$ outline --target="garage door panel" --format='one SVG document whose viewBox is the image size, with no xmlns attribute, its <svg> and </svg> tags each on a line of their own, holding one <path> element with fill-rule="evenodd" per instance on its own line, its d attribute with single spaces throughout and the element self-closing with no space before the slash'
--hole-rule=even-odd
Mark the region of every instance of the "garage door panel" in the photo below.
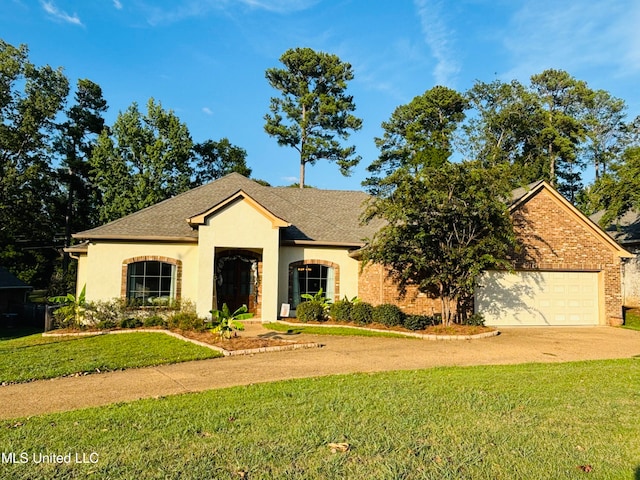
<svg viewBox="0 0 640 480">
<path fill-rule="evenodd" d="M 494 271 L 485 272 L 476 291 L 476 310 L 484 315 L 486 325 L 592 325 L 598 323 L 598 278 L 596 272 L 519 272 L 511 273 Z"/>
</svg>

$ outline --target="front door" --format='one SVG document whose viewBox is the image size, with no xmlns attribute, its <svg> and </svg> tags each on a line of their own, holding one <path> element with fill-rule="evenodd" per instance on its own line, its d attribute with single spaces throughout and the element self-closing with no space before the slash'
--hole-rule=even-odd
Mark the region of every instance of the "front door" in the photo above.
<svg viewBox="0 0 640 480">
<path fill-rule="evenodd" d="M 252 261 L 247 259 L 230 257 L 225 259 L 220 272 L 217 274 L 220 276 L 217 287 L 217 297 L 218 309 L 221 309 L 225 302 L 232 312 L 243 305 L 247 306 L 249 312 L 255 312 L 255 288 L 254 273 L 252 270 Z"/>
</svg>

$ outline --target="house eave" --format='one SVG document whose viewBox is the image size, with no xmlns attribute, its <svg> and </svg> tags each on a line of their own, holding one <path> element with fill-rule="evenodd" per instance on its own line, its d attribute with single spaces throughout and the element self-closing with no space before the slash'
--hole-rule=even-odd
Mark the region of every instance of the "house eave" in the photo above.
<svg viewBox="0 0 640 480">
<path fill-rule="evenodd" d="M 184 243 L 198 243 L 198 237 L 174 236 L 165 236 L 159 235 L 155 236 L 151 235 L 117 235 L 113 234 L 109 235 L 90 235 L 85 236 L 78 234 L 73 234 L 73 238 L 92 241 L 96 240 L 117 241 L 140 241 L 161 242 Z"/>
<path fill-rule="evenodd" d="M 635 256 L 627 251 L 621 244 L 609 236 L 602 228 L 589 218 L 583 214 L 557 191 L 553 188 L 545 181 L 540 181 L 524 195 L 515 202 L 509 206 L 509 212 L 512 213 L 522 205 L 526 203 L 541 190 L 546 189 L 558 203 L 584 223 L 584 225 L 604 241 L 615 253 L 619 258 L 632 258 Z"/>
<path fill-rule="evenodd" d="M 283 246 L 319 246 L 336 247 L 357 248 L 362 248 L 365 244 L 361 242 L 345 242 L 327 241 L 305 240 L 284 240 L 282 243 Z"/>
</svg>

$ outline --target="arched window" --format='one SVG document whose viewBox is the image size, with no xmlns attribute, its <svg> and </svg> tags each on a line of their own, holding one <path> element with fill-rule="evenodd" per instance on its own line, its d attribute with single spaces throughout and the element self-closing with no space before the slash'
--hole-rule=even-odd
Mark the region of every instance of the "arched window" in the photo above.
<svg viewBox="0 0 640 480">
<path fill-rule="evenodd" d="M 314 295 L 322 289 L 325 297 L 333 301 L 336 290 L 336 268 L 316 261 L 307 263 L 299 262 L 295 262 L 290 265 L 290 298 L 291 308 L 295 309 L 302 300 L 301 294 L 307 294 Z"/>
<path fill-rule="evenodd" d="M 168 304 L 176 298 L 176 281 L 177 267 L 175 264 L 157 260 L 143 260 L 134 262 L 127 263 L 127 280 L 126 297 L 129 302 L 138 305 L 148 306 L 149 305 L 163 305 Z"/>
</svg>

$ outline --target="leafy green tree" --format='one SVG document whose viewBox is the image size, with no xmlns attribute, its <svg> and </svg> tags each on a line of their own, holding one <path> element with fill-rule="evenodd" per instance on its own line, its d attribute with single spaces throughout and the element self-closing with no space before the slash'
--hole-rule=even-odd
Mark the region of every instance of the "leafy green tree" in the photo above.
<svg viewBox="0 0 640 480">
<path fill-rule="evenodd" d="M 58 189 L 51 167 L 52 133 L 55 127 L 56 116 L 60 113 L 69 90 L 69 84 L 61 69 L 55 69 L 47 65 L 38 68 L 28 60 L 28 49 L 24 44 L 16 48 L 0 39 L 0 263 L 6 266 L 22 280 L 35 286 L 44 286 L 52 272 L 53 261 L 57 255 L 54 248 L 57 228 L 54 207 Z"/>
<path fill-rule="evenodd" d="M 594 92 L 588 88 L 586 82 L 577 80 L 564 71 L 551 69 L 531 77 L 531 88 L 538 95 L 542 114 L 542 123 L 538 142 L 539 155 L 545 159 L 549 167 L 549 177 L 551 184 L 557 187 L 571 201 L 575 201 L 575 196 L 581 187 L 579 171 L 585 166 L 579 155 L 582 142 L 586 140 L 586 124 L 585 119 L 586 107 L 593 97 Z"/>
<path fill-rule="evenodd" d="M 398 181 L 404 181 L 407 174 L 415 175 L 428 166 L 436 168 L 446 164 L 453 153 L 453 140 L 455 132 L 465 116 L 465 110 L 469 104 L 460 93 L 446 87 L 437 86 L 414 98 L 409 104 L 397 107 L 391 116 L 390 120 L 382 123 L 384 133 L 382 137 L 374 139 L 380 151 L 379 157 L 367 169 L 373 175 L 363 183 L 373 195 L 380 195 L 396 187 Z"/>
<path fill-rule="evenodd" d="M 603 227 L 609 225 L 631 209 L 640 210 L 640 146 L 633 146 L 626 149 L 619 160 L 612 164 L 610 172 L 602 175 L 594 183 L 589 191 L 591 211 L 606 210 L 600 222 Z"/>
<path fill-rule="evenodd" d="M 365 221 L 382 218 L 386 223 L 373 237 L 363 252 L 363 261 L 381 264 L 389 269 L 390 275 L 403 292 L 409 286 L 415 286 L 419 291 L 441 300 L 443 324 L 448 325 L 455 321 L 465 322 L 470 312 L 464 308 L 472 294 L 478 277 L 485 269 L 510 268 L 509 254 L 515 246 L 515 235 L 505 200 L 510 195 L 510 186 L 501 167 L 483 168 L 476 162 L 463 162 L 424 167 L 412 174 L 405 173 L 395 179 L 395 189 L 375 196 L 365 213 Z"/>
<path fill-rule="evenodd" d="M 511 223 L 504 200 L 509 197 L 511 187 L 505 174 L 505 165 L 485 168 L 478 162 L 451 163 L 454 137 L 464 117 L 468 102 L 460 93 L 445 87 L 435 87 L 406 105 L 397 108 L 389 121 L 383 123 L 384 136 L 375 140 L 381 152 L 379 158 L 368 167 L 373 176 L 364 182 L 373 197 L 366 210 L 363 221 L 383 220 L 385 224 L 373 237 L 363 252 L 363 261 L 385 265 L 402 291 L 412 284 L 420 291 L 441 299 L 444 324 L 449 324 L 456 319 L 463 322 L 469 312 L 462 308 L 472 293 L 477 276 L 485 269 L 508 265 L 507 255 L 515 240 Z"/>
<path fill-rule="evenodd" d="M 583 153 L 586 161 L 594 166 L 595 179 L 598 179 L 602 174 L 606 174 L 608 165 L 621 153 L 624 148 L 627 127 L 624 122 L 626 111 L 626 105 L 623 100 L 613 97 L 608 91 L 598 90 L 593 93 L 591 100 L 588 103 L 585 116 L 586 144 L 583 148 Z"/>
<path fill-rule="evenodd" d="M 314 165 L 318 160 L 323 159 L 336 162 L 343 175 L 348 175 L 351 168 L 359 163 L 360 157 L 355 156 L 355 146 L 342 147 L 340 140 L 346 140 L 352 131 L 361 129 L 362 121 L 351 113 L 356 110 L 352 97 L 346 94 L 347 84 L 353 77 L 351 65 L 342 61 L 335 55 L 315 51 L 309 48 L 297 48 L 286 51 L 280 59 L 285 68 L 271 68 L 266 71 L 266 77 L 270 85 L 281 93 L 281 97 L 271 97 L 270 112 L 265 115 L 265 131 L 271 136 L 276 138 L 280 146 L 292 147 L 298 151 L 300 160 L 300 188 L 304 188 L 306 164 Z"/>
<path fill-rule="evenodd" d="M 196 161 L 195 185 L 200 185 L 222 177 L 233 172 L 249 177 L 252 171 L 246 164 L 246 150 L 231 144 L 227 138 L 224 138 L 219 141 L 208 140 L 204 142 L 194 145 L 193 149 Z"/>
<path fill-rule="evenodd" d="M 110 131 L 105 130 L 100 134 L 90 160 L 92 182 L 96 187 L 101 197 L 101 206 L 99 210 L 99 220 L 104 222 L 116 219 L 181 193 L 191 188 L 193 171 L 191 164 L 193 143 L 187 127 L 173 112 L 164 109 L 151 98 L 147 105 L 147 112 L 144 116 L 139 110 L 137 104 L 133 103 L 124 113 L 120 113 Z"/>
<path fill-rule="evenodd" d="M 89 179 L 89 159 L 95 146 L 97 135 L 101 133 L 105 127 L 104 113 L 107 109 L 107 102 L 103 97 L 101 87 L 88 79 L 79 79 L 75 94 L 75 104 L 66 111 L 66 120 L 58 126 L 59 133 L 54 146 L 61 156 L 61 164 L 57 171 L 59 181 L 64 187 L 65 198 L 63 203 L 64 217 L 64 247 L 70 246 L 71 241 L 71 233 L 89 228 L 97 222 L 96 214 L 95 195 Z M 65 253 L 63 257 L 62 271 L 66 274 L 69 264 L 69 256 Z"/>
<path fill-rule="evenodd" d="M 470 157 L 478 159 L 486 165 L 509 164 L 513 185 L 521 185 L 544 179 L 556 186 L 568 199 L 575 201 L 582 184 L 582 173 L 586 165 L 592 164 L 598 173 L 615 153 L 622 130 L 621 121 L 624 115 L 624 103 L 610 96 L 606 91 L 592 91 L 584 81 L 577 80 L 564 71 L 550 69 L 532 77 L 528 87 L 515 81 L 508 83 L 497 81 L 490 83 L 478 82 L 466 93 L 475 112 L 464 127 L 466 147 Z"/>
<path fill-rule="evenodd" d="M 467 157 L 479 160 L 484 165 L 488 167 L 504 164 L 510 165 L 509 172 L 513 185 L 527 184 L 540 179 L 549 180 L 549 170 L 544 159 L 538 153 L 535 147 L 542 119 L 536 95 L 530 92 L 528 88 L 515 80 L 508 83 L 496 81 L 490 83 L 478 82 L 466 93 L 473 111 L 463 128 L 463 143 Z"/>
</svg>

